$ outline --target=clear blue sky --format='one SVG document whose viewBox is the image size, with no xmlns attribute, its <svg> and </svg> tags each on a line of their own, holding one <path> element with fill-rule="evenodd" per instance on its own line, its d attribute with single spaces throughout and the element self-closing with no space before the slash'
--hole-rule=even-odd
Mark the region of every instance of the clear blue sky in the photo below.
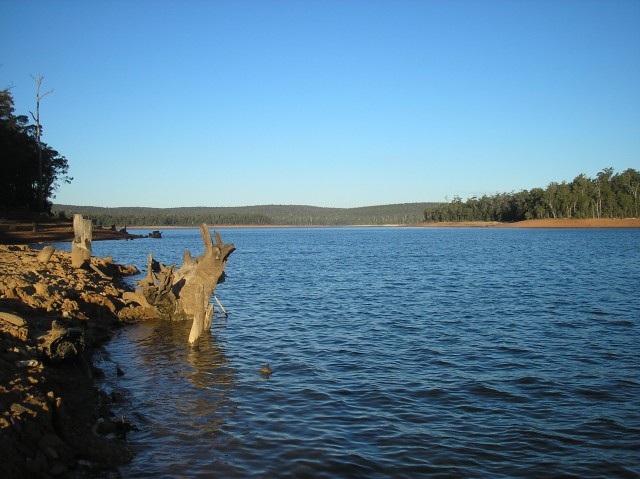
<svg viewBox="0 0 640 479">
<path fill-rule="evenodd" d="M 30 75 L 44 74 L 43 90 L 56 90 L 42 101 L 43 139 L 68 159 L 73 183 L 61 186 L 54 202 L 103 206 L 230 206 L 264 204 L 300 204 L 339 207 L 430 201 L 543 187 L 552 181 L 572 180 L 580 172 L 592 177 L 604 167 L 640 169 L 640 2 L 636 0 L 433 1 L 385 0 L 265 1 L 52 1 L 0 0 L 0 88 L 12 86 L 17 114 L 34 110 L 35 85 Z"/>
</svg>

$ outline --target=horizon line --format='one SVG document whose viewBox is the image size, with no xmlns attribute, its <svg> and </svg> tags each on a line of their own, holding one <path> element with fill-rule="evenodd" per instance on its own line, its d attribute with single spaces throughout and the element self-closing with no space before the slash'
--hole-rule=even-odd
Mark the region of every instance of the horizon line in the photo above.
<svg viewBox="0 0 640 479">
<path fill-rule="evenodd" d="M 413 205 L 428 204 L 433 204 L 444 203 L 441 201 L 420 201 L 418 202 L 410 202 L 390 203 L 369 205 L 348 207 L 318 206 L 309 204 L 278 204 L 274 203 L 234 206 L 175 206 L 167 207 L 145 206 L 109 206 L 87 205 L 60 203 L 52 203 L 52 207 L 59 206 L 65 206 L 91 208 L 118 209 L 116 208 L 136 208 L 159 209 L 173 209 L 196 208 L 244 208 L 267 207 L 273 206 L 290 207 L 305 207 L 323 209 L 352 209 L 376 207 L 387 206 Z"/>
</svg>

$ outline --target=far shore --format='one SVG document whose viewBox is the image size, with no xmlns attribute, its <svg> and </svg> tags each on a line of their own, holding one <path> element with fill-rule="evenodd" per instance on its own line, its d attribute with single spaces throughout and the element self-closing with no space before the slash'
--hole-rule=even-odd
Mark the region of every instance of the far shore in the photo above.
<svg viewBox="0 0 640 479">
<path fill-rule="evenodd" d="M 499 222 L 493 221 L 489 222 L 479 221 L 449 222 L 424 222 L 413 224 L 356 225 L 211 225 L 210 228 L 220 229 L 257 228 L 332 228 L 355 227 L 460 227 L 467 228 L 471 227 L 506 228 L 640 228 L 640 218 L 613 219 L 609 218 L 594 219 L 545 219 L 527 220 L 515 222 Z M 153 230 L 194 228 L 197 226 L 130 226 L 127 230 L 146 229 L 155 229 Z"/>
<path fill-rule="evenodd" d="M 426 222 L 413 224 L 361 225 L 343 225 L 339 226 L 321 225 L 209 225 L 213 229 L 223 229 L 240 228 L 244 229 L 257 228 L 321 228 L 362 227 L 417 227 L 436 228 L 440 227 L 475 228 L 640 228 L 640 218 L 614 219 L 603 218 L 599 219 L 550 219 L 528 220 L 510 223 L 496 222 Z M 39 223 L 34 230 L 32 223 L 13 223 L 9 225 L 0 225 L 0 244 L 30 244 L 73 241 L 73 229 L 70 222 L 53 222 Z M 102 228 L 95 228 L 93 236 L 93 240 L 133 239 L 137 237 L 134 234 Z M 148 226 L 127 226 L 127 230 L 133 232 L 137 230 L 163 230 L 187 228 L 192 228 L 196 226 L 165 226 L 152 225 Z"/>
<path fill-rule="evenodd" d="M 600 218 L 594 218 L 590 219 L 543 219 L 527 220 L 507 223 L 505 222 L 440 222 L 420 223 L 409 226 L 430 227 L 478 227 L 501 228 L 640 228 L 640 218 L 626 218 L 622 219 Z"/>
</svg>

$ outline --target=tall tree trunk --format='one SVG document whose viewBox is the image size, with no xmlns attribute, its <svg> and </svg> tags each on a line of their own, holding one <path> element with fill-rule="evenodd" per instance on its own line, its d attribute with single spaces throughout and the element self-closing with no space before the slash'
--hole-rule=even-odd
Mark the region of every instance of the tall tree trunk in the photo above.
<svg viewBox="0 0 640 479">
<path fill-rule="evenodd" d="M 44 97 L 53 92 L 53 89 L 50 90 L 43 94 L 40 94 L 41 85 L 44 78 L 41 74 L 36 77 L 32 75 L 32 77 L 36 83 L 36 115 L 30 112 L 32 117 L 36 123 L 36 133 L 38 162 L 38 180 L 37 199 L 39 211 L 45 211 L 45 192 L 43 170 L 43 166 L 41 140 L 40 106 L 40 102 Z"/>
</svg>

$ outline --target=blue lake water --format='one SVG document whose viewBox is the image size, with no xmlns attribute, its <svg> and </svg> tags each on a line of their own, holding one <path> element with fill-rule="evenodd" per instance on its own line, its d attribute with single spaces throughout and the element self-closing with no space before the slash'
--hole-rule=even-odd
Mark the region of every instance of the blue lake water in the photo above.
<svg viewBox="0 0 640 479">
<path fill-rule="evenodd" d="M 137 457 L 117 472 L 123 477 L 312 477 L 387 478 L 640 477 L 640 230 L 524 229 L 328 228 L 324 229 L 221 229 L 223 241 L 237 246 L 227 265 L 227 281 L 215 291 L 230 317 L 215 319 L 211 331 L 192 348 L 187 345 L 190 324 L 149 322 L 126 328 L 107 345 L 101 363 L 108 374 L 102 387 L 122 392 L 126 400 L 119 411 L 140 429 L 127 437 Z M 144 268 L 149 250 L 163 263 L 180 263 L 185 248 L 196 254 L 204 250 L 197 230 L 166 230 L 160 240 L 94 242 L 93 253 Z M 267 379 L 257 372 L 267 362 L 275 372 Z M 121 364 L 127 375 L 116 377 L 114 363 Z"/>
</svg>

